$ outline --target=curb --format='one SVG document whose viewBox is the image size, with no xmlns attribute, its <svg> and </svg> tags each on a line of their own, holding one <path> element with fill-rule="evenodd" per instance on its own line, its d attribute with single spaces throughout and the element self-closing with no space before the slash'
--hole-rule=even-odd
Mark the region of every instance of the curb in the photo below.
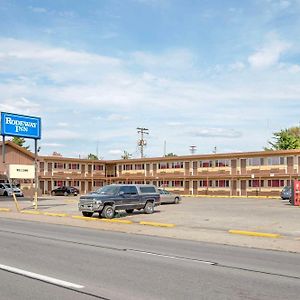
<svg viewBox="0 0 300 300">
<path fill-rule="evenodd" d="M 141 225 L 145 225 L 159 227 L 163 227 L 172 228 L 176 226 L 175 224 L 160 223 L 152 222 L 142 221 L 138 223 Z"/>
<path fill-rule="evenodd" d="M 80 216 L 72 215 L 71 218 L 76 219 L 78 219 L 88 221 L 96 221 L 99 219 L 88 217 Z"/>
<path fill-rule="evenodd" d="M 125 220 L 111 219 L 98 219 L 98 221 L 111 223 L 115 223 L 128 224 L 133 224 L 133 222 L 129 220 Z"/>
<path fill-rule="evenodd" d="M 274 234 L 259 232 L 244 231 L 238 230 L 230 230 L 227 232 L 234 234 L 246 235 L 251 236 L 262 237 L 275 238 L 279 238 L 282 236 L 279 234 Z"/>
</svg>

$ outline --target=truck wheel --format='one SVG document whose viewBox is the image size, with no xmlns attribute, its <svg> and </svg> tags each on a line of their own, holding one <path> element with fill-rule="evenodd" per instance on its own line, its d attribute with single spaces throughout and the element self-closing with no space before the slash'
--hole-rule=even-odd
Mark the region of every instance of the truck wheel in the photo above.
<svg viewBox="0 0 300 300">
<path fill-rule="evenodd" d="M 154 211 L 154 206 L 153 202 L 148 201 L 145 206 L 144 208 L 144 212 L 147 214 L 152 214 Z"/>
<path fill-rule="evenodd" d="M 82 215 L 86 217 L 92 217 L 93 213 L 94 212 L 82 212 Z"/>
<path fill-rule="evenodd" d="M 126 209 L 126 211 L 125 209 L 126 213 L 130 214 L 133 213 L 134 209 Z"/>
<path fill-rule="evenodd" d="M 3 195 L 6 196 L 8 196 L 8 193 L 5 191 Z"/>
<path fill-rule="evenodd" d="M 104 218 L 111 219 L 114 217 L 115 213 L 114 209 L 111 205 L 107 205 L 103 208 L 102 213 L 102 215 Z"/>
<path fill-rule="evenodd" d="M 65 197 L 69 195 L 68 194 L 67 192 L 64 192 L 64 195 Z"/>
<path fill-rule="evenodd" d="M 178 204 L 179 202 L 179 198 L 177 197 L 175 197 L 174 202 L 174 204 Z"/>
</svg>

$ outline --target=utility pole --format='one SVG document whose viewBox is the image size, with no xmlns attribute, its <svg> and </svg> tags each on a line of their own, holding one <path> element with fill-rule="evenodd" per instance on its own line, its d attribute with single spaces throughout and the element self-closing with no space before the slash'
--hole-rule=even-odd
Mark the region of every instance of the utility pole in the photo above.
<svg viewBox="0 0 300 300">
<path fill-rule="evenodd" d="M 217 152 L 217 146 L 214 146 L 213 153 L 216 154 Z"/>
<path fill-rule="evenodd" d="M 138 127 L 137 130 L 139 131 L 137 131 L 140 135 L 140 139 L 138 141 L 138 146 L 140 149 L 141 154 L 141 158 L 145 157 L 144 156 L 144 148 L 147 144 L 146 140 L 144 138 L 144 134 L 150 134 L 148 133 L 149 129 L 145 128 Z"/>
<path fill-rule="evenodd" d="M 192 155 L 196 152 L 196 150 L 197 146 L 193 145 L 190 146 L 190 151 Z"/>
<path fill-rule="evenodd" d="M 164 142 L 164 158 L 166 155 L 166 139 Z"/>
</svg>

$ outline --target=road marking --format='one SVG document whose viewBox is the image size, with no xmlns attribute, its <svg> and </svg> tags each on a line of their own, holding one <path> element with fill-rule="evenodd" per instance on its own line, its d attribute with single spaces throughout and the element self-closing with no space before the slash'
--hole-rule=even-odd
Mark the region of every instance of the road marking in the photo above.
<svg viewBox="0 0 300 300">
<path fill-rule="evenodd" d="M 212 265 L 216 265 L 216 263 L 215 262 L 207 261 L 196 259 L 183 257 L 167 255 L 155 253 L 144 251 L 130 249 L 128 250 L 144 254 L 155 256 L 166 258 L 180 260 L 187 260 L 194 261 L 205 264 Z"/>
<path fill-rule="evenodd" d="M 125 220 L 113 219 L 98 219 L 99 221 L 111 223 L 115 223 L 128 224 L 133 224 L 133 222 L 129 220 Z"/>
<path fill-rule="evenodd" d="M 21 210 L 21 213 L 30 214 L 37 215 L 42 214 L 38 211 L 34 211 L 26 210 Z"/>
<path fill-rule="evenodd" d="M 44 212 L 43 215 L 50 216 L 65 217 L 69 216 L 67 215 L 69 214 L 61 213 L 56 213 Z"/>
<path fill-rule="evenodd" d="M 274 238 L 278 238 L 282 235 L 278 234 L 274 234 L 259 232 L 244 231 L 238 230 L 230 230 L 227 232 L 234 234 L 238 234 L 252 236 L 263 237 Z"/>
<path fill-rule="evenodd" d="M 159 227 L 165 227 L 172 228 L 176 226 L 175 224 L 160 223 L 152 222 L 143 221 L 139 222 L 139 224 L 144 225 L 154 226 Z"/>
<path fill-rule="evenodd" d="M 73 215 L 75 216 L 71 216 L 72 218 L 77 219 L 88 221 L 96 221 L 99 219 L 90 217 L 79 216 Z"/>
<path fill-rule="evenodd" d="M 35 273 L 9 266 L 3 265 L 0 264 L 0 269 L 31 278 L 39 280 L 45 282 L 53 284 L 64 287 L 71 288 L 80 289 L 84 288 L 84 286 L 65 281 L 51 277 L 50 277 Z"/>
<path fill-rule="evenodd" d="M 0 212 L 9 212 L 12 211 L 8 208 L 0 208 Z"/>
</svg>

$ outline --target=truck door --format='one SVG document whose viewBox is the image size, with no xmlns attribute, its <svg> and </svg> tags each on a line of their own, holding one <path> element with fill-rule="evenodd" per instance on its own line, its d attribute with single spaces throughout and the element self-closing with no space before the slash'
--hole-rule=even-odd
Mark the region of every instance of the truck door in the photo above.
<svg viewBox="0 0 300 300">
<path fill-rule="evenodd" d="M 132 209 L 138 206 L 139 202 L 139 195 L 136 187 L 134 186 L 123 186 L 120 188 L 120 192 L 123 191 L 124 193 L 121 200 L 122 204 L 123 207 L 127 209 Z"/>
</svg>

